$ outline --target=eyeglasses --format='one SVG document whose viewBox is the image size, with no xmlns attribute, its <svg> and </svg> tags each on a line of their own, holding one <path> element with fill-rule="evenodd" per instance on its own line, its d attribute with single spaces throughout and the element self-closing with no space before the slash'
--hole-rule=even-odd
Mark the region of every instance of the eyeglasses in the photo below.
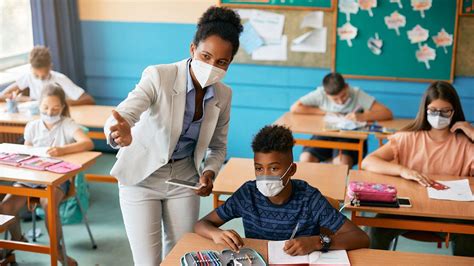
<svg viewBox="0 0 474 266">
<path fill-rule="evenodd" d="M 437 116 L 439 115 L 446 118 L 450 117 L 453 114 L 454 110 L 452 109 L 442 109 L 428 108 L 427 110 L 427 114 L 429 115 L 433 115 Z"/>
</svg>

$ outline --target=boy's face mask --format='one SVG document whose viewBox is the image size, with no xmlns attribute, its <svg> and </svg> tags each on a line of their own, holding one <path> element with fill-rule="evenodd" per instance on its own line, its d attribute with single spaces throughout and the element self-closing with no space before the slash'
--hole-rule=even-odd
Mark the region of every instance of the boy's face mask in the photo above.
<svg viewBox="0 0 474 266">
<path fill-rule="evenodd" d="M 273 197 L 279 194 L 286 186 L 289 182 L 290 178 L 289 177 L 286 183 L 287 184 L 283 184 L 283 180 L 293 164 L 294 163 L 292 163 L 285 172 L 282 176 L 276 176 L 264 175 L 256 176 L 256 180 L 257 188 L 261 194 L 262 193 L 265 197 Z"/>
</svg>

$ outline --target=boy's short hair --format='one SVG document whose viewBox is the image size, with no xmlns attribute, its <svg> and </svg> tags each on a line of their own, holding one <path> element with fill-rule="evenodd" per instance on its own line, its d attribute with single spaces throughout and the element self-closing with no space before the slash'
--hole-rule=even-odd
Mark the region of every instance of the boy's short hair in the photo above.
<svg viewBox="0 0 474 266">
<path fill-rule="evenodd" d="M 346 85 L 345 81 L 343 77 L 340 73 L 334 72 L 335 73 L 330 73 L 326 75 L 323 79 L 323 86 L 326 93 L 330 95 L 336 95 L 340 93 L 345 87 Z"/>
<path fill-rule="evenodd" d="M 52 61 L 51 54 L 48 48 L 44 46 L 35 46 L 31 51 L 29 55 L 29 61 L 32 67 L 35 68 L 39 68 L 50 67 Z"/>
<path fill-rule="evenodd" d="M 279 152 L 284 153 L 291 152 L 294 145 L 294 139 L 291 131 L 286 127 L 278 125 L 268 125 L 264 127 L 257 133 L 252 142 L 252 148 L 254 153 L 260 152 L 261 153 Z"/>
</svg>

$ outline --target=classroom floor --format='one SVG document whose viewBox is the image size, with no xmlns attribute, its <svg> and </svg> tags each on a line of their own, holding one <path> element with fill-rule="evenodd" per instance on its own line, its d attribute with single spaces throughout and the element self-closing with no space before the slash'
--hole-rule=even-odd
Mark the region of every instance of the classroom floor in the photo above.
<svg viewBox="0 0 474 266">
<path fill-rule="evenodd" d="M 119 205 L 118 198 L 118 189 L 116 184 L 96 183 L 90 183 L 90 208 L 88 212 L 91 229 L 98 246 L 98 250 L 93 250 L 84 224 L 66 225 L 63 227 L 68 254 L 77 260 L 80 265 L 133 265 L 130 248 L 126 236 Z M 441 254 L 452 255 L 451 248 L 447 249 L 444 247 L 438 250 L 435 243 L 422 243 L 400 238 L 397 250 L 404 251 Z M 17 261 L 19 265 L 49 265 L 49 257 L 45 255 L 16 251 Z M 114 162 L 115 158 L 113 154 L 104 154 L 97 162 L 94 167 L 89 170 L 89 172 L 107 174 Z M 200 213 L 201 217 L 208 213 L 212 208 L 212 197 L 202 198 Z M 241 221 L 237 220 L 225 225 L 225 228 L 231 228 L 236 229 L 242 235 L 244 235 Z M 39 221 L 37 226 L 42 229 L 43 234 L 37 241 L 45 244 L 49 243 L 43 221 Z M 22 227 L 25 232 L 32 227 L 31 223 L 23 223 Z"/>
</svg>

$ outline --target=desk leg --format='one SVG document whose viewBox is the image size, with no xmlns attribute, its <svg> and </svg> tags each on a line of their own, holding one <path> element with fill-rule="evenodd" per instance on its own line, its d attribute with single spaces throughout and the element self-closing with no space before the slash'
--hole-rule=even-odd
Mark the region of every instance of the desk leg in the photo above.
<svg viewBox="0 0 474 266">
<path fill-rule="evenodd" d="M 215 210 L 219 205 L 219 198 L 220 194 L 218 193 L 213 193 L 213 206 Z"/>
<path fill-rule="evenodd" d="M 361 168 L 362 164 L 364 148 L 364 144 L 365 140 L 360 139 L 358 145 L 358 168 L 359 170 L 363 169 Z"/>
<path fill-rule="evenodd" d="M 385 140 L 382 138 L 380 138 L 378 139 L 379 143 L 379 147 L 382 147 L 384 145 L 383 141 Z"/>
<path fill-rule="evenodd" d="M 56 188 L 53 186 L 48 186 L 47 191 L 48 189 L 48 211 L 47 209 L 49 222 L 48 227 L 49 227 L 50 243 L 50 249 L 51 265 L 53 266 L 57 266 L 58 257 L 57 250 L 58 252 L 57 229 L 57 209 L 56 203 L 55 192 Z"/>
</svg>

